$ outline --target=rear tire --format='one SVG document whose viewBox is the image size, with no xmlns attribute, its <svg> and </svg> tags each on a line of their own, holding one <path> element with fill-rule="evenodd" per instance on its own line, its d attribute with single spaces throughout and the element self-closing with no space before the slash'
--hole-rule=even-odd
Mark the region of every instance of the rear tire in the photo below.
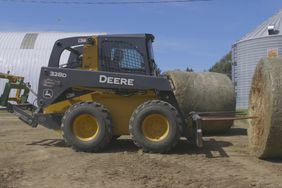
<svg viewBox="0 0 282 188">
<path fill-rule="evenodd" d="M 108 110 L 102 105 L 98 103 L 94 102 L 85 102 L 79 103 L 74 105 L 67 110 L 62 120 L 62 125 L 63 137 L 72 148 L 77 151 L 92 152 L 97 152 L 103 149 L 110 143 L 112 136 L 112 122 Z"/>
<path fill-rule="evenodd" d="M 144 152 L 163 153 L 169 152 L 176 145 L 180 138 L 182 131 L 182 122 L 179 114 L 175 108 L 170 104 L 166 102 L 159 100 L 153 100 L 144 103 L 137 108 L 134 112 L 130 120 L 129 128 L 132 139 L 135 144 L 139 147 L 141 147 Z"/>
</svg>

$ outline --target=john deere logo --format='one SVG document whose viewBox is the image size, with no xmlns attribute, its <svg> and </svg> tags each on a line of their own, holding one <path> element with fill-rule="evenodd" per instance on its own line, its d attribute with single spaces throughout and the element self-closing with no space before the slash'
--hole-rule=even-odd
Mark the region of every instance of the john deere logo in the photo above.
<svg viewBox="0 0 282 188">
<path fill-rule="evenodd" d="M 134 79 L 123 78 L 119 77 L 112 77 L 104 75 L 100 75 L 99 78 L 99 83 L 104 83 L 108 84 L 121 85 L 134 86 Z"/>
<path fill-rule="evenodd" d="M 54 98 L 53 97 L 53 90 L 49 89 L 44 89 L 43 92 L 43 98 L 48 99 Z"/>
</svg>

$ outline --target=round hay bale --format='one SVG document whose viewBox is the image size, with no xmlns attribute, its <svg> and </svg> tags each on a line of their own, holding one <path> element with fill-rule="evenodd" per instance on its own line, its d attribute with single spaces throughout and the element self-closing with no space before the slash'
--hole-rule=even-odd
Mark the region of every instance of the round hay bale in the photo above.
<svg viewBox="0 0 282 188">
<path fill-rule="evenodd" d="M 250 126 L 248 130 L 249 142 L 249 146 L 251 154 L 263 159 L 272 158 L 282 158 L 282 73 L 282 58 L 276 59 L 262 59 L 257 66 L 253 77 L 250 94 L 249 103 L 249 116 L 255 116 L 258 118 L 249 120 Z"/>
<path fill-rule="evenodd" d="M 180 108 L 186 117 L 192 111 L 200 112 L 223 111 L 235 111 L 235 96 L 234 89 L 233 85 L 231 81 L 226 75 L 217 73 L 210 72 L 196 73 L 192 72 L 176 71 L 169 71 L 165 73 L 172 79 L 175 88 L 174 93 L 179 104 Z M 206 122 L 202 124 L 204 134 L 216 134 L 223 133 L 229 130 L 232 125 L 233 125 L 233 121 L 220 121 L 216 122 Z"/>
</svg>

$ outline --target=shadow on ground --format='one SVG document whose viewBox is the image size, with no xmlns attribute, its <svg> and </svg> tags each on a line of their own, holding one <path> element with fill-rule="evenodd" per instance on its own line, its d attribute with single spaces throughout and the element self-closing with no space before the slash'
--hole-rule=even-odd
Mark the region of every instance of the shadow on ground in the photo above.
<svg viewBox="0 0 282 188">
<path fill-rule="evenodd" d="M 193 155 L 198 154 L 196 155 L 203 154 L 208 158 L 228 157 L 229 157 L 227 153 L 225 152 L 224 148 L 227 147 L 232 146 L 233 144 L 229 142 L 225 141 L 218 141 L 215 139 L 210 139 L 205 141 L 204 142 L 204 146 L 203 148 L 199 148 L 195 146 L 195 144 L 182 140 L 180 142 L 173 151 L 172 153 L 175 154 L 188 154 Z"/>
<path fill-rule="evenodd" d="M 59 139 L 44 139 L 39 141 L 38 141 L 30 143 L 31 144 L 26 144 L 29 145 L 43 146 L 56 147 L 68 147 L 68 145 L 63 141 L 65 140 Z"/>
<path fill-rule="evenodd" d="M 234 136 L 247 135 L 247 129 L 245 128 L 231 128 L 226 134 L 226 136 Z"/>
<path fill-rule="evenodd" d="M 261 159 L 264 161 L 276 164 L 282 164 L 282 159 Z"/>
<path fill-rule="evenodd" d="M 188 154 L 190 155 L 195 154 L 204 154 L 207 158 L 224 157 L 229 157 L 227 153 L 225 152 L 223 148 L 226 147 L 232 146 L 232 143 L 224 141 L 218 141 L 214 139 L 209 139 L 208 141 L 204 141 L 204 146 L 203 148 L 199 148 L 197 147 L 193 144 L 185 140 L 180 140 L 180 141 L 175 148 L 175 149 L 168 154 L 177 154 L 181 155 Z M 131 139 L 126 138 L 126 139 L 122 138 L 124 139 L 119 139 L 112 141 L 112 142 L 107 149 L 101 152 L 103 153 L 107 153 L 128 152 L 136 152 L 140 149 L 139 148 L 135 146 Z M 28 144 L 26 144 L 31 146 L 35 145 L 37 146 L 52 147 L 62 147 L 64 148 L 69 146 L 61 139 L 45 139 L 39 141 Z"/>
</svg>

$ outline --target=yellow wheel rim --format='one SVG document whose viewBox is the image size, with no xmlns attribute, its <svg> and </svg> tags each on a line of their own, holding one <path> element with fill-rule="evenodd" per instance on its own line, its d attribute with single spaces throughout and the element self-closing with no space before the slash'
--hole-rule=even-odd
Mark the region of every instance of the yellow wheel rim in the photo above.
<svg viewBox="0 0 282 188">
<path fill-rule="evenodd" d="M 168 119 L 164 116 L 159 114 L 153 114 L 149 115 L 143 120 L 142 125 L 142 131 L 145 138 L 151 141 L 156 141 L 154 142 L 160 141 L 166 138 L 169 132 L 169 123 Z"/>
<path fill-rule="evenodd" d="M 89 114 L 83 114 L 76 117 L 73 122 L 73 127 L 72 125 L 74 135 L 80 140 L 83 141 L 89 141 L 95 138 L 97 135 L 99 131 L 99 124 L 96 118 L 93 116 Z"/>
</svg>

